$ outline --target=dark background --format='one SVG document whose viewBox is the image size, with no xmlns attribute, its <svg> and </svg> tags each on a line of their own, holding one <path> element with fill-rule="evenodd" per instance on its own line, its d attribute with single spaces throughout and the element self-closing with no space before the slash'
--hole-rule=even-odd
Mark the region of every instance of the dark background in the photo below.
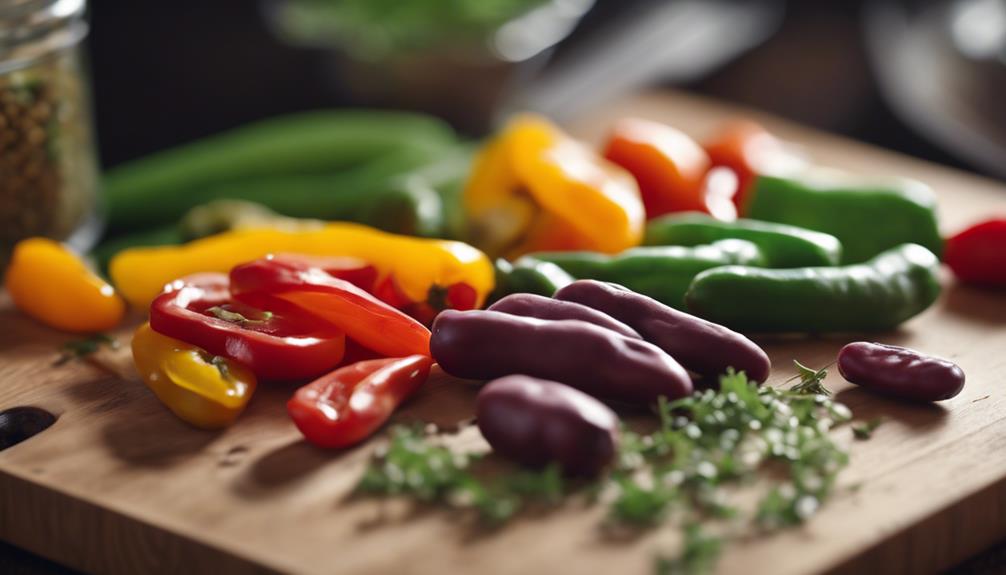
<svg viewBox="0 0 1006 575">
<path fill-rule="evenodd" d="M 92 32 L 88 42 L 93 79 L 101 158 L 105 167 L 255 119 L 290 111 L 353 104 L 346 90 L 323 77 L 324 55 L 319 51 L 287 47 L 274 38 L 264 22 L 262 4 L 246 0 L 180 1 L 169 3 L 104 0 L 91 4 Z M 863 1 L 817 0 L 810 2 L 790 2 L 783 25 L 768 41 L 696 82 L 681 87 L 694 92 L 762 108 L 813 126 L 942 163 L 968 167 L 904 127 L 884 104 L 872 79 L 862 39 L 860 16 Z M 559 48 L 559 59 L 622 11 L 631 10 L 649 0 L 600 0 L 572 38 Z"/>
</svg>

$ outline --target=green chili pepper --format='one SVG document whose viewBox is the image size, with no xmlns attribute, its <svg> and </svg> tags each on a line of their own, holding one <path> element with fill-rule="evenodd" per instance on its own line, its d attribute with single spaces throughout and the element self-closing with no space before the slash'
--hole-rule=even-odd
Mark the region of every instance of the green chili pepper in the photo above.
<svg viewBox="0 0 1006 575">
<path fill-rule="evenodd" d="M 695 246 L 731 238 L 746 240 L 758 246 L 765 258 L 767 267 L 780 268 L 838 265 L 841 259 L 842 245 L 834 236 L 793 226 L 746 219 L 741 219 L 731 222 L 724 222 L 702 213 L 680 213 L 660 217 L 647 222 L 644 245 L 672 245 Z"/>
<path fill-rule="evenodd" d="M 831 234 L 839 239 L 843 248 L 843 263 L 856 263 L 864 261 L 890 248 L 906 243 L 918 243 L 939 256 L 942 250 L 942 240 L 938 230 L 935 209 L 935 197 L 927 186 L 915 181 L 903 180 L 885 184 L 871 185 L 852 182 L 849 176 L 820 170 L 799 178 L 761 176 L 756 180 L 754 195 L 746 213 L 750 218 L 788 224 Z"/>
<path fill-rule="evenodd" d="M 531 258 L 554 263 L 577 279 L 592 279 L 617 283 L 639 293 L 647 295 L 667 305 L 680 309 L 684 307 L 683 297 L 694 277 L 702 271 L 716 267 L 734 264 L 760 266 L 766 262 L 758 247 L 749 241 L 735 239 L 724 239 L 708 245 L 691 247 L 677 246 L 659 246 L 632 248 L 614 256 L 590 252 L 546 252 L 530 254 Z"/>
<path fill-rule="evenodd" d="M 513 262 L 500 258 L 495 261 L 496 278 L 496 286 L 489 299 L 490 303 L 512 293 L 530 293 L 548 297 L 552 297 L 557 290 L 575 281 L 573 277 L 556 264 L 539 260 L 525 256 Z"/>
<path fill-rule="evenodd" d="M 354 178 L 342 179 L 342 173 L 379 158 L 410 150 L 425 151 L 427 159 L 456 143 L 453 134 L 445 124 L 432 118 L 415 114 L 354 110 L 316 112 L 277 118 L 256 123 L 135 161 L 109 171 L 104 180 L 105 196 L 109 209 L 109 225 L 112 230 L 136 229 L 173 221 L 192 207 L 211 199 L 227 197 L 257 201 L 288 215 L 320 217 L 309 209 L 311 202 L 323 202 L 348 190 Z M 288 197 L 284 197 L 286 190 L 259 184 L 260 180 L 284 181 L 281 176 L 340 174 L 322 185 L 295 184 Z M 397 169 L 381 173 L 370 172 L 382 183 L 404 170 Z M 224 195 L 213 190 L 228 183 L 235 185 Z M 297 213 L 288 213 L 286 208 L 296 208 Z"/>
<path fill-rule="evenodd" d="M 807 332 L 812 333 L 890 329 L 923 311 L 935 301 L 941 291 L 938 279 L 939 261 L 931 251 L 917 244 L 905 244 L 889 250 L 864 263 L 839 267 L 817 267 L 790 269 L 764 269 L 742 266 L 728 266 L 706 271 L 696 277 L 686 295 L 688 310 L 705 318 L 738 330 L 760 332 Z"/>
</svg>

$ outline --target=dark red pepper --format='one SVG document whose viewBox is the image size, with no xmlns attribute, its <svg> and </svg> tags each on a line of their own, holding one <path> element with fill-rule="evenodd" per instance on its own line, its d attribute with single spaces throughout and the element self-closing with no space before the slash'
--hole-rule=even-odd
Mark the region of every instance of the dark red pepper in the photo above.
<svg viewBox="0 0 1006 575">
<path fill-rule="evenodd" d="M 267 309 L 254 307 L 232 300 L 227 275 L 207 272 L 186 277 L 170 284 L 151 304 L 150 325 L 154 331 L 199 347 L 212 354 L 227 357 L 248 366 L 260 380 L 300 380 L 314 377 L 335 367 L 344 357 L 345 336 L 341 330 L 283 301 L 272 302 Z"/>
<path fill-rule="evenodd" d="M 962 282 L 994 287 L 1006 287 L 1006 218 L 994 218 L 974 225 L 953 236 L 946 241 L 943 257 L 944 261 Z"/>
</svg>

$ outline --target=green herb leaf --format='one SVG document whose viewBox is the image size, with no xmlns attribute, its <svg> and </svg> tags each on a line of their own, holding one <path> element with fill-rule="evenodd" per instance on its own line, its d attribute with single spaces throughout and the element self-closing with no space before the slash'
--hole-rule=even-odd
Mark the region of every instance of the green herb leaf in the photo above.
<svg viewBox="0 0 1006 575">
<path fill-rule="evenodd" d="M 698 575 L 711 572 L 715 566 L 723 550 L 723 542 L 721 538 L 705 534 L 698 523 L 690 523 L 684 527 L 684 541 L 681 553 L 675 558 L 658 557 L 655 571 L 659 575 Z"/>
<path fill-rule="evenodd" d="M 78 359 L 86 357 L 98 351 L 102 346 L 106 346 L 113 350 L 119 348 L 119 342 L 109 335 L 102 333 L 98 333 L 82 339 L 66 341 L 60 348 L 60 357 L 56 360 L 55 364 L 60 365 L 64 364 L 74 359 Z"/>
<path fill-rule="evenodd" d="M 871 438 L 874 431 L 884 422 L 883 418 L 877 417 L 864 422 L 858 422 L 852 425 L 852 430 L 855 438 L 859 440 L 867 440 Z"/>
<path fill-rule="evenodd" d="M 828 375 L 827 367 L 819 370 L 814 370 L 802 364 L 796 360 L 792 360 L 799 373 L 791 379 L 799 378 L 800 382 L 790 388 L 789 392 L 801 394 L 818 395 L 830 396 L 832 392 L 823 385 L 823 381 Z"/>
</svg>

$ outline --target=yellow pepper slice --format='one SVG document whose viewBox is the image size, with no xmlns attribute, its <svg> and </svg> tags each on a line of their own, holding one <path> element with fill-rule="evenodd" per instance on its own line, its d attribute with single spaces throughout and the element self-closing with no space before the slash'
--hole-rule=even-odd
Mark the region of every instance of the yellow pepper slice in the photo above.
<svg viewBox="0 0 1006 575">
<path fill-rule="evenodd" d="M 405 295 L 412 301 L 425 302 L 433 287 L 465 283 L 477 293 L 477 307 L 482 304 L 494 285 L 494 274 L 491 262 L 482 252 L 462 242 L 416 238 L 392 234 L 361 225 L 346 223 L 331 223 L 318 230 L 288 231 L 269 229 L 243 230 L 228 232 L 178 246 L 134 248 L 119 253 L 110 263 L 109 271 L 115 285 L 131 304 L 142 307 L 147 305 L 169 283 L 180 277 L 199 272 L 228 272 L 232 267 L 270 254 L 291 253 L 320 256 L 340 256 L 358 258 L 376 267 L 382 279 L 390 274 Z"/>
<path fill-rule="evenodd" d="M 16 245 L 5 278 L 5 285 L 16 307 L 29 316 L 53 328 L 68 332 L 91 333 L 112 329 L 121 322 L 125 313 L 125 304 L 112 287 L 91 271 L 78 256 L 58 242 L 44 238 L 37 237 L 23 240 Z"/>
<path fill-rule="evenodd" d="M 181 419 L 194 426 L 206 429 L 218 429 L 232 424 L 248 403 L 256 387 L 256 378 L 250 370 L 237 362 L 218 356 L 211 356 L 208 352 L 179 340 L 162 335 L 152 330 L 148 324 L 144 324 L 135 332 L 132 342 L 132 349 L 134 362 L 145 383 L 165 406 Z"/>
<path fill-rule="evenodd" d="M 464 192 L 465 208 L 471 223 L 470 233 L 475 244 L 492 255 L 518 256 L 531 251 L 577 249 L 614 253 L 640 244 L 645 223 L 645 213 L 637 185 L 632 175 L 567 135 L 542 117 L 524 115 L 513 119 L 498 137 L 485 146 L 477 160 Z"/>
</svg>

